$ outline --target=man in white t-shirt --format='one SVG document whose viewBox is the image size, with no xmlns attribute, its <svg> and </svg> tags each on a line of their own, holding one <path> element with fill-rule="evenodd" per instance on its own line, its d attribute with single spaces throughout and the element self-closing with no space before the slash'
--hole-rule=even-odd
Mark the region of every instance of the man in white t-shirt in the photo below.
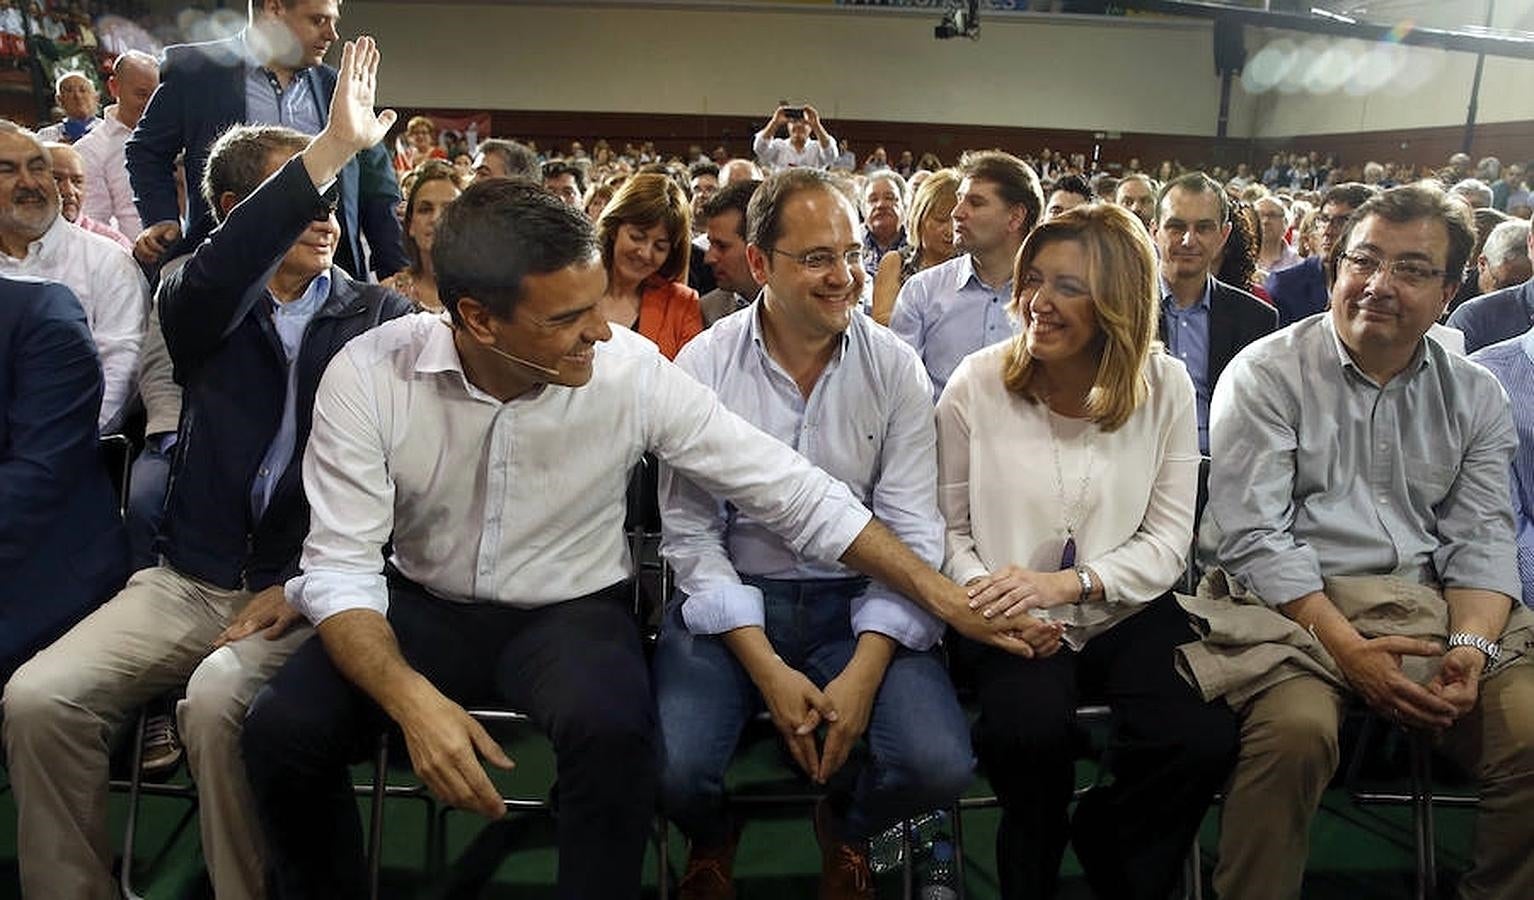
<svg viewBox="0 0 1534 900">
<path fill-rule="evenodd" d="M 761 166 L 769 172 L 788 167 L 806 167 L 829 168 L 839 155 L 837 143 L 824 127 L 816 110 L 810 106 L 797 107 L 779 106 L 770 121 L 754 138 L 753 149 Z M 788 138 L 774 137 L 778 130 L 787 125 Z"/>
</svg>

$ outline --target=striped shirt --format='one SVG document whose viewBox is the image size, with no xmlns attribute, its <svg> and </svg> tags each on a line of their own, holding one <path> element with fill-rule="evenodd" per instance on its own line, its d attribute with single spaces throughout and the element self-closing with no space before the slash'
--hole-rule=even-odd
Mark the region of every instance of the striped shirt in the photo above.
<svg viewBox="0 0 1534 900">
<path fill-rule="evenodd" d="M 1519 446 L 1512 465 L 1512 500 L 1516 525 L 1518 566 L 1522 585 L 1522 598 L 1525 605 L 1534 608 L 1534 327 L 1529 332 L 1484 348 L 1470 358 L 1489 369 L 1501 382 L 1509 397 L 1519 440 Z"/>
</svg>

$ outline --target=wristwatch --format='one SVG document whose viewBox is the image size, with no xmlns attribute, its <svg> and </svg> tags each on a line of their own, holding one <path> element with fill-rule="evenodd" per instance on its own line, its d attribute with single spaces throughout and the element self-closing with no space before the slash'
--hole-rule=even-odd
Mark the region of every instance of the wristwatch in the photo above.
<svg viewBox="0 0 1534 900">
<path fill-rule="evenodd" d="M 1498 660 L 1501 652 L 1500 644 L 1480 635 L 1466 632 L 1456 632 L 1448 636 L 1447 645 L 1450 649 L 1462 646 L 1472 647 L 1482 652 L 1486 658 L 1487 665 L 1495 664 Z"/>
<path fill-rule="evenodd" d="M 1075 602 L 1078 604 L 1085 603 L 1090 596 L 1093 588 L 1093 582 L 1089 571 L 1084 566 L 1079 566 L 1074 569 L 1080 586 L 1080 593 L 1078 598 Z"/>
</svg>

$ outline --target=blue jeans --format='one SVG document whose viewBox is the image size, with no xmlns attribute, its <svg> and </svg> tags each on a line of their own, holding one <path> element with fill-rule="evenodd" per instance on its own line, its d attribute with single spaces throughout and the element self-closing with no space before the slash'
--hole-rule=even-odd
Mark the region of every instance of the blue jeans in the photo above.
<svg viewBox="0 0 1534 900">
<path fill-rule="evenodd" d="M 863 840 L 914 814 L 950 804 L 971 781 L 974 765 L 968 725 L 938 651 L 897 650 L 878 691 L 865 737 L 867 755 L 854 754 L 830 785 L 830 800 L 843 819 L 843 836 L 849 840 Z M 653 663 L 662 745 L 661 805 L 664 812 L 697 846 L 717 846 L 728 841 L 731 829 L 724 798 L 724 775 L 746 724 L 765 704 L 749 675 L 719 636 L 690 634 L 681 616 L 682 595 L 677 594 L 667 609 Z M 843 671 L 857 645 L 850 623 L 850 601 L 864 589 L 866 580 L 785 581 L 745 578 L 764 591 L 766 634 L 781 659 L 822 688 Z"/>
</svg>

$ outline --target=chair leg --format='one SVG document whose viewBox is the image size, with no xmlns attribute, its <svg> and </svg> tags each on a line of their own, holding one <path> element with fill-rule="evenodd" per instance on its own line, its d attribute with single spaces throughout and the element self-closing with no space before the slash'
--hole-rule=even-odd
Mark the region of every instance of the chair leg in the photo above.
<svg viewBox="0 0 1534 900">
<path fill-rule="evenodd" d="M 1418 900 L 1432 900 L 1436 895 L 1436 850 L 1432 804 L 1431 749 L 1427 734 L 1414 731 L 1410 736 L 1409 747 L 1416 855 L 1417 893 Z"/>
<path fill-rule="evenodd" d="M 379 736 L 379 743 L 375 758 L 368 856 L 369 878 L 369 895 L 372 900 L 379 900 L 381 893 L 381 861 L 388 758 L 388 735 L 387 731 Z"/>
<path fill-rule="evenodd" d="M 902 892 L 903 900 L 914 900 L 915 895 L 914 872 L 914 844 L 912 830 L 912 821 L 908 819 L 901 822 Z"/>
<path fill-rule="evenodd" d="M 953 842 L 954 854 L 955 877 L 958 900 L 966 900 L 965 852 L 963 843 L 961 815 L 963 810 L 961 804 L 956 802 L 950 809 L 949 816 Z"/>
<path fill-rule="evenodd" d="M 1201 849 L 1198 836 L 1196 833 L 1185 862 L 1184 887 L 1183 897 L 1187 900 L 1202 900 L 1202 872 Z"/>
<path fill-rule="evenodd" d="M 656 836 L 657 867 L 656 871 L 657 891 L 658 900 L 669 900 L 669 823 L 664 816 L 656 816 L 657 831 Z"/>
<path fill-rule="evenodd" d="M 129 782 L 128 808 L 124 831 L 121 866 L 119 876 L 120 889 L 125 900 L 141 900 L 141 896 L 133 888 L 132 873 L 137 822 L 142 782 L 141 770 L 147 718 L 147 711 L 141 708 L 134 731 Z"/>
</svg>

